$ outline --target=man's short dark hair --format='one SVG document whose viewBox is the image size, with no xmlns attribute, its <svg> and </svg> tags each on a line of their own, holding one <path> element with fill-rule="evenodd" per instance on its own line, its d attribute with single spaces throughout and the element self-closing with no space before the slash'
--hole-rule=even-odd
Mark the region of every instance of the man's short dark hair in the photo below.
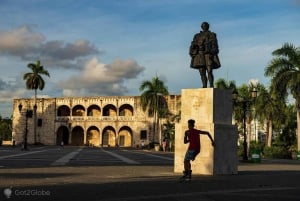
<svg viewBox="0 0 300 201">
<path fill-rule="evenodd" d="M 188 119 L 188 124 L 190 124 L 194 125 L 195 124 L 195 120 L 191 119 L 189 121 Z"/>
</svg>

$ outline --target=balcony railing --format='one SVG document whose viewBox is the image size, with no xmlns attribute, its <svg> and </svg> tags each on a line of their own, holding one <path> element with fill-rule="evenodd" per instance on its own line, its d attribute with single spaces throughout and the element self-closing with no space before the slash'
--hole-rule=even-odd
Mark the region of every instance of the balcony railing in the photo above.
<svg viewBox="0 0 300 201">
<path fill-rule="evenodd" d="M 75 121 L 134 121 L 137 119 L 133 116 L 57 116 L 56 119 L 56 121 L 62 122 Z"/>
</svg>

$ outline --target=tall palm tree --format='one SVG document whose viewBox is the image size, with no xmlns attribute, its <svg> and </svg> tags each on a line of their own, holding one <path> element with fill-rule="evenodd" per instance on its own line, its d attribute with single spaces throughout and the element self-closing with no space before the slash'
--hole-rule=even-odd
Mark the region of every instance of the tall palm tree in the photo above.
<svg viewBox="0 0 300 201">
<path fill-rule="evenodd" d="M 298 152 L 300 149 L 300 91 L 300 47 L 296 47 L 292 44 L 288 43 L 284 43 L 281 48 L 275 50 L 271 53 L 274 57 L 265 69 L 265 75 L 272 78 L 271 83 L 271 90 L 274 90 L 274 93 L 278 94 L 280 98 L 286 98 L 289 91 L 295 100 L 295 104 L 297 109 L 297 120 Z"/>
<path fill-rule="evenodd" d="M 284 113 L 285 104 L 284 100 L 280 99 L 276 97 L 276 94 L 269 92 L 264 86 L 260 84 L 258 88 L 259 92 L 259 94 L 255 102 L 255 110 L 260 122 L 262 123 L 266 121 L 267 123 L 267 142 L 266 146 L 271 147 L 272 143 L 272 139 L 273 129 L 274 124 L 278 122 L 280 123 L 284 118 L 281 117 Z"/>
<path fill-rule="evenodd" d="M 152 141 L 153 143 L 155 140 L 155 132 L 156 134 L 158 129 L 159 123 L 159 111 L 163 111 L 162 107 L 166 104 L 161 104 L 159 103 L 164 103 L 166 102 L 164 96 L 169 94 L 168 90 L 163 81 L 162 81 L 156 76 L 150 81 L 147 80 L 142 82 L 140 86 L 140 91 L 142 92 L 141 97 L 141 104 L 142 108 L 144 111 L 148 110 L 149 114 L 153 114 L 154 116 L 153 128 Z"/>
<path fill-rule="evenodd" d="M 43 75 L 50 77 L 50 75 L 48 71 L 44 69 L 44 68 L 41 64 L 40 60 L 37 60 L 36 63 L 30 63 L 26 66 L 31 69 L 32 72 L 25 73 L 23 76 L 23 79 L 26 80 L 26 88 L 30 90 L 34 90 L 34 108 L 33 112 L 34 132 L 34 143 L 36 143 L 36 128 L 37 118 L 36 111 L 37 107 L 36 103 L 37 95 L 37 89 L 42 90 L 43 90 L 45 86 L 45 82 L 42 76 Z"/>
</svg>

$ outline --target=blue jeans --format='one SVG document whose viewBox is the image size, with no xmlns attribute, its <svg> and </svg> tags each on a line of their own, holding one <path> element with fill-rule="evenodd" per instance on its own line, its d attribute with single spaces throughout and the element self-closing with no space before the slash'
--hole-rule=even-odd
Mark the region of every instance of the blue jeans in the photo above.
<svg viewBox="0 0 300 201">
<path fill-rule="evenodd" d="M 187 150 L 187 152 L 186 152 L 184 160 L 186 161 L 190 161 L 190 160 L 194 161 L 195 157 L 199 154 L 199 152 L 194 150 Z"/>
</svg>

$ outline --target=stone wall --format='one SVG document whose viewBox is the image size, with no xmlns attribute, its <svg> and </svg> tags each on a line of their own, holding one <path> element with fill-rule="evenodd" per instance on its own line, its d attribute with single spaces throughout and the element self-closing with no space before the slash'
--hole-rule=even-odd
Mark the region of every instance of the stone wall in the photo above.
<svg viewBox="0 0 300 201">
<path fill-rule="evenodd" d="M 39 98 L 37 100 L 37 120 L 41 124 L 37 126 L 37 132 L 36 141 L 46 145 L 53 145 L 58 144 L 57 139 L 61 128 L 69 133 L 68 143 L 72 145 L 72 140 L 73 132 L 82 132 L 83 136 L 83 144 L 87 144 L 92 141 L 94 146 L 101 146 L 104 133 L 110 128 L 114 133 L 115 145 L 119 142 L 119 136 L 125 136 L 124 143 L 134 147 L 140 145 L 143 140 L 146 145 L 152 141 L 152 127 L 153 117 L 149 117 L 147 111 L 143 111 L 140 105 L 140 96 L 101 96 L 97 97 L 93 97 Z M 13 138 L 17 144 L 23 143 L 26 124 L 26 110 L 33 110 L 34 106 L 34 99 L 14 99 L 13 106 Z M 165 97 L 172 113 L 176 114 L 180 106 L 180 95 L 171 95 Z M 34 144 L 33 123 L 33 118 L 27 118 L 28 132 L 28 144 Z M 70 110 L 67 116 L 62 116 L 58 113 L 60 106 Z M 99 133 L 99 136 L 93 140 L 89 139 L 89 133 Z M 141 130 L 147 131 L 147 139 L 141 139 Z M 88 107 L 100 108 L 92 111 L 91 114 L 88 114 Z M 107 107 L 108 116 L 104 116 L 103 111 Z M 124 112 L 120 113 L 121 106 L 125 107 Z M 18 111 L 20 103 L 22 106 L 22 112 Z M 159 141 L 159 135 L 156 135 L 156 141 Z"/>
</svg>

